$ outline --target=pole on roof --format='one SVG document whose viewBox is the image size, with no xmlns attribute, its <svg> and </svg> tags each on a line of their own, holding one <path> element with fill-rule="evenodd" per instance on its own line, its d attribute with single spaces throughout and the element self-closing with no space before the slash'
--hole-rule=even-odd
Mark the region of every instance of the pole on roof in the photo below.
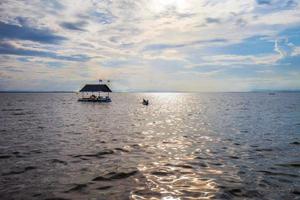
<svg viewBox="0 0 300 200">
<path fill-rule="evenodd" d="M 110 82 L 112 81 L 108 80 L 107 81 L 107 85 L 110 86 Z M 109 91 L 108 93 L 108 98 L 109 96 Z"/>
</svg>

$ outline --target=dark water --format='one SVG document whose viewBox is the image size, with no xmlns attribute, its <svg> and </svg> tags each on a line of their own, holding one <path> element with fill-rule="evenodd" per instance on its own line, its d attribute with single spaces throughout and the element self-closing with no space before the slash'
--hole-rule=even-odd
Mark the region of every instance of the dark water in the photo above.
<svg viewBox="0 0 300 200">
<path fill-rule="evenodd" d="M 76 94 L 0 94 L 0 199 L 135 199 L 139 200 L 148 199 L 178 200 L 189 199 L 300 199 L 300 93 L 279 93 L 272 95 L 265 93 L 218 93 L 216 94 L 113 94 L 112 103 L 108 104 L 87 103 L 77 102 Z M 141 105 L 143 96 L 151 101 L 148 107 Z"/>
</svg>

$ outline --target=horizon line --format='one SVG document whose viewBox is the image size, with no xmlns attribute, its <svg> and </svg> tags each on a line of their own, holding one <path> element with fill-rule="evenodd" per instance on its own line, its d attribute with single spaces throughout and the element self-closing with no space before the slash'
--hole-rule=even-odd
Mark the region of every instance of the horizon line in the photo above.
<svg viewBox="0 0 300 200">
<path fill-rule="evenodd" d="M 239 91 L 137 91 L 114 91 L 111 93 L 253 93 L 259 93 L 276 92 L 278 93 L 283 92 L 281 93 L 289 92 L 293 93 L 294 92 L 300 92 L 300 89 L 296 89 L 280 90 L 258 89 L 260 90 Z M 44 90 L 0 90 L 0 93 L 79 93 L 79 91 L 65 90 L 66 91 L 52 90 L 48 90 L 50 91 Z"/>
</svg>

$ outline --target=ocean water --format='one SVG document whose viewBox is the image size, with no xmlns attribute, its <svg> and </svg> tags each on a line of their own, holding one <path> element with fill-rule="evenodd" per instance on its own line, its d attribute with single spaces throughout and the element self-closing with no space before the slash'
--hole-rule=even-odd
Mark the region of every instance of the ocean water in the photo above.
<svg viewBox="0 0 300 200">
<path fill-rule="evenodd" d="M 122 199 L 140 200 L 149 199 L 175 200 L 192 199 L 300 199 L 300 93 L 277 93 L 273 96 L 266 93 L 202 93 L 196 94 L 182 93 L 112 94 L 112 103 L 106 104 L 77 102 L 77 94 L 29 94 L 0 94 L 0 199 L 45 199 L 49 200 L 70 199 L 103 199 L 107 200 Z M 145 107 L 141 103 L 143 97 L 149 99 L 150 105 Z"/>
</svg>

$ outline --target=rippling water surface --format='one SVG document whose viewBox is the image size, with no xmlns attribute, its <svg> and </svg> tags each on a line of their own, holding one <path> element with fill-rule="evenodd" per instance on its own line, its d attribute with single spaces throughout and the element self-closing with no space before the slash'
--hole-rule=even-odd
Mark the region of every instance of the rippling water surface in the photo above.
<svg viewBox="0 0 300 200">
<path fill-rule="evenodd" d="M 111 95 L 113 102 L 109 104 L 86 103 L 78 102 L 76 94 L 0 94 L 0 199 L 132 199 L 136 200 L 153 199 L 171 200 L 196 199 L 300 199 L 300 93 L 279 93 L 272 95 L 265 93 L 241 93 L 187 94 L 168 93 L 150 94 L 116 94 Z M 142 97 L 149 99 L 151 104 L 147 107 L 141 104 Z"/>
</svg>

